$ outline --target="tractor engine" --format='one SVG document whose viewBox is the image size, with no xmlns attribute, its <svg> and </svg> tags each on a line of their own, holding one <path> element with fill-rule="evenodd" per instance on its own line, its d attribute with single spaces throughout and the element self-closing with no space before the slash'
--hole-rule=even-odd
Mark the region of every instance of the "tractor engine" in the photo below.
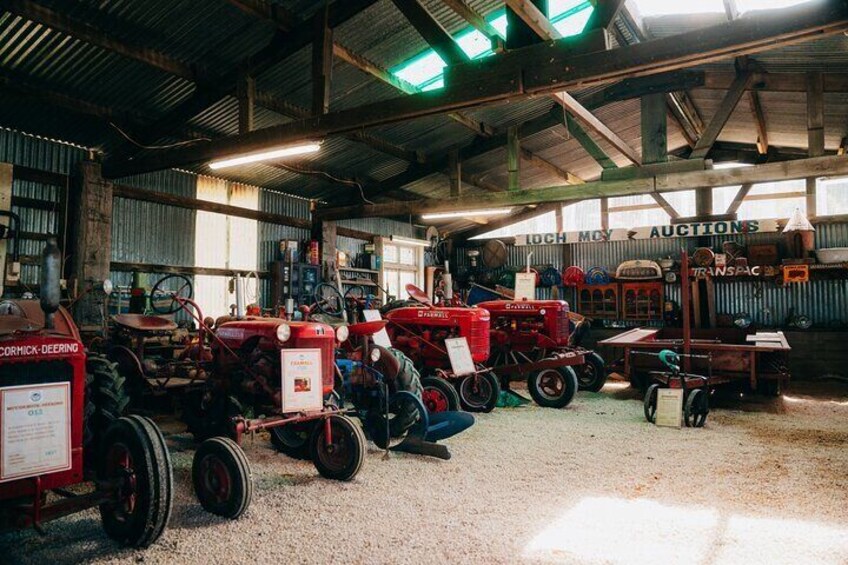
<svg viewBox="0 0 848 565">
<path fill-rule="evenodd" d="M 512 350 L 525 353 L 535 349 L 548 349 L 569 346 L 569 306 L 567 302 L 556 300 L 533 300 L 517 301 L 495 300 L 477 304 L 491 314 L 491 339 L 493 347 L 499 349 L 508 348 Z"/>
<path fill-rule="evenodd" d="M 332 392 L 334 385 L 334 354 L 337 341 L 336 331 L 328 325 L 314 322 L 292 322 L 276 318 L 248 318 L 226 322 L 216 329 L 217 336 L 231 351 L 227 351 L 219 342 L 213 341 L 212 349 L 214 361 L 213 380 L 214 388 L 238 399 L 245 406 L 252 406 L 255 415 L 278 413 L 281 402 L 281 349 L 319 349 L 321 353 L 322 389 L 324 397 Z"/>
<path fill-rule="evenodd" d="M 490 315 L 486 310 L 479 308 L 469 308 L 412 306 L 393 310 L 384 315 L 389 322 L 386 328 L 389 334 L 393 345 L 409 357 L 417 367 L 434 369 L 451 367 L 444 343 L 445 339 L 463 337 L 467 339 L 473 361 L 478 364 L 488 360 L 490 339 L 489 331 Z"/>
</svg>

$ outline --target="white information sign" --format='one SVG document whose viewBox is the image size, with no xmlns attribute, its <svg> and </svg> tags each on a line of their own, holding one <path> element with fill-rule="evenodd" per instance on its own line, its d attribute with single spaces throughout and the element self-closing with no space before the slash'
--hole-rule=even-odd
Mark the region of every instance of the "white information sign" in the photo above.
<svg viewBox="0 0 848 565">
<path fill-rule="evenodd" d="M 681 428 L 682 424 L 683 389 L 661 388 L 657 392 L 657 400 L 656 425 L 661 426 Z"/>
<path fill-rule="evenodd" d="M 384 328 L 372 336 L 373 341 L 376 345 L 387 348 L 393 347 L 392 346 L 390 338 L 385 328 Z M 380 310 L 364 310 L 363 314 L 366 321 L 377 321 L 383 319 L 379 311 Z"/>
<path fill-rule="evenodd" d="M 316 349 L 281 349 L 282 409 L 283 413 L 288 413 L 317 410 L 321 410 L 323 406 L 323 391 L 321 349 Z"/>
<path fill-rule="evenodd" d="M 518 301 L 523 300 L 535 300 L 535 286 L 536 274 L 534 273 L 518 272 L 520 273 L 516 273 L 515 284 L 515 291 L 514 300 Z"/>
<path fill-rule="evenodd" d="M 71 451 L 70 382 L 50 384 L 16 386 L 0 388 L 0 470 L 0 482 L 68 470 L 72 467 Z"/>
<path fill-rule="evenodd" d="M 464 336 L 457 338 L 451 338 L 445 339 L 445 343 L 451 364 L 453 373 L 457 376 L 463 376 L 473 374 L 476 370 L 467 340 Z"/>
</svg>

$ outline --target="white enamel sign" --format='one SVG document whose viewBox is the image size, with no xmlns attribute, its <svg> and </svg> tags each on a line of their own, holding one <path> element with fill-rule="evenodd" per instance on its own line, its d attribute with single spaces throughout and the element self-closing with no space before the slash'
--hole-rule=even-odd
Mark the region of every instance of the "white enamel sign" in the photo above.
<svg viewBox="0 0 848 565">
<path fill-rule="evenodd" d="M 323 409 L 323 388 L 321 354 L 321 349 L 281 349 L 282 413 L 289 413 L 319 410 Z"/>
<path fill-rule="evenodd" d="M 466 337 L 460 337 L 458 338 L 451 338 L 445 339 L 445 343 L 451 364 L 453 373 L 457 376 L 462 376 L 472 374 L 476 371 Z"/>
<path fill-rule="evenodd" d="M 683 389 L 661 388 L 657 390 L 657 400 L 656 425 L 661 426 L 681 428 L 682 424 Z"/>
<path fill-rule="evenodd" d="M 535 300 L 535 288 L 536 274 L 519 272 L 520 273 L 516 273 L 514 295 L 514 300 L 518 301 L 523 300 Z"/>
<path fill-rule="evenodd" d="M 378 332 L 372 335 L 372 339 L 375 344 L 382 347 L 388 348 L 392 347 L 390 339 L 385 327 Z M 366 321 L 378 321 L 382 319 L 382 317 L 379 310 L 363 310 L 363 314 Z"/>
</svg>

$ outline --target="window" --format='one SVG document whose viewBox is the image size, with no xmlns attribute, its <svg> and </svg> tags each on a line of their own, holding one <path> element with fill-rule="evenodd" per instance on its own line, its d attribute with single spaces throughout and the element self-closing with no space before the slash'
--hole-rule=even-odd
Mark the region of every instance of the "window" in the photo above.
<svg viewBox="0 0 848 565">
<path fill-rule="evenodd" d="M 848 214 L 848 177 L 834 179 L 819 179 L 817 186 L 817 215 L 833 215 Z"/>
<path fill-rule="evenodd" d="M 600 216 L 600 202 L 597 198 L 563 206 L 563 231 L 574 231 L 600 229 L 601 225 Z M 470 239 L 483 239 L 501 237 L 511 237 L 523 234 L 556 232 L 556 217 L 554 211 L 539 216 L 518 222 L 486 233 Z"/>
<path fill-rule="evenodd" d="M 806 184 L 804 179 L 795 180 L 758 184 L 753 186 L 738 209 L 737 218 L 741 220 L 754 219 L 788 219 L 797 208 L 806 214 Z M 723 213 L 731 203 L 738 192 L 739 186 L 713 188 L 713 208 L 715 213 Z"/>
<path fill-rule="evenodd" d="M 422 280 L 423 262 L 423 248 L 415 246 L 410 246 L 393 243 L 384 243 L 383 248 L 383 277 L 385 287 L 389 294 L 399 299 L 404 299 L 408 296 L 405 289 L 407 284 L 414 284 L 420 287 L 423 286 Z"/>
<path fill-rule="evenodd" d="M 669 214 L 649 195 L 636 195 L 632 196 L 609 198 L 610 228 L 629 228 L 667 224 L 671 221 Z M 666 193 L 662 195 L 681 217 L 693 216 L 695 212 L 695 191 L 680 191 L 682 192 Z"/>
<path fill-rule="evenodd" d="M 428 91 L 444 87 L 443 69 L 447 65 L 435 51 L 428 49 L 390 69 L 393 74 L 411 84 L 420 91 Z M 548 12 L 550 21 L 557 30 L 565 37 L 581 33 L 594 8 L 589 0 L 550 0 Z M 493 55 L 490 42 L 487 37 L 473 27 L 469 27 L 454 36 L 454 39 L 461 49 L 473 60 Z M 489 14 L 486 18 L 503 39 L 507 37 L 507 21 L 506 10 L 502 8 Z"/>
<path fill-rule="evenodd" d="M 645 16 L 686 15 L 700 13 L 706 13 L 725 14 L 723 0 L 699 0 L 695 2 L 681 2 L 677 0 L 633 0 L 640 15 Z M 741 15 L 749 11 L 779 9 L 808 2 L 810 0 L 736 0 L 737 8 Z"/>
</svg>

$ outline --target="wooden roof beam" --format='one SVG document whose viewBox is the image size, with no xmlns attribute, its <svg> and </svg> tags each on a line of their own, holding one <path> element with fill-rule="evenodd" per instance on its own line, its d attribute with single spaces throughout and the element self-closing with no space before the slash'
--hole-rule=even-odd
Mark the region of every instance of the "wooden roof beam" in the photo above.
<svg viewBox="0 0 848 565">
<path fill-rule="evenodd" d="M 610 27 L 622 8 L 624 8 L 625 0 L 593 0 L 594 9 L 592 14 L 586 24 L 584 30 L 600 28 L 601 29 L 606 29 Z"/>
<path fill-rule="evenodd" d="M 548 40 L 561 39 L 562 35 L 556 29 L 545 14 L 542 13 L 537 6 L 528 0 L 505 0 L 505 4 L 517 15 L 542 39 L 548 41 Z"/>
<path fill-rule="evenodd" d="M 491 25 L 485 17 L 474 9 L 464 0 L 442 0 L 442 3 L 449 7 L 468 23 L 489 39 L 492 43 L 492 47 L 493 51 L 498 52 L 504 48 L 504 42 L 498 31 Z"/>
<path fill-rule="evenodd" d="M 418 0 L 392 0 L 393 3 L 436 53 L 449 65 L 459 64 L 469 60 L 467 55 L 454 40 L 450 34 L 427 10 Z"/>
<path fill-rule="evenodd" d="M 750 83 L 751 75 L 749 71 L 744 70 L 739 72 L 737 76 L 703 134 L 696 144 L 689 158 L 702 158 L 707 155 L 741 99 Z"/>
</svg>

